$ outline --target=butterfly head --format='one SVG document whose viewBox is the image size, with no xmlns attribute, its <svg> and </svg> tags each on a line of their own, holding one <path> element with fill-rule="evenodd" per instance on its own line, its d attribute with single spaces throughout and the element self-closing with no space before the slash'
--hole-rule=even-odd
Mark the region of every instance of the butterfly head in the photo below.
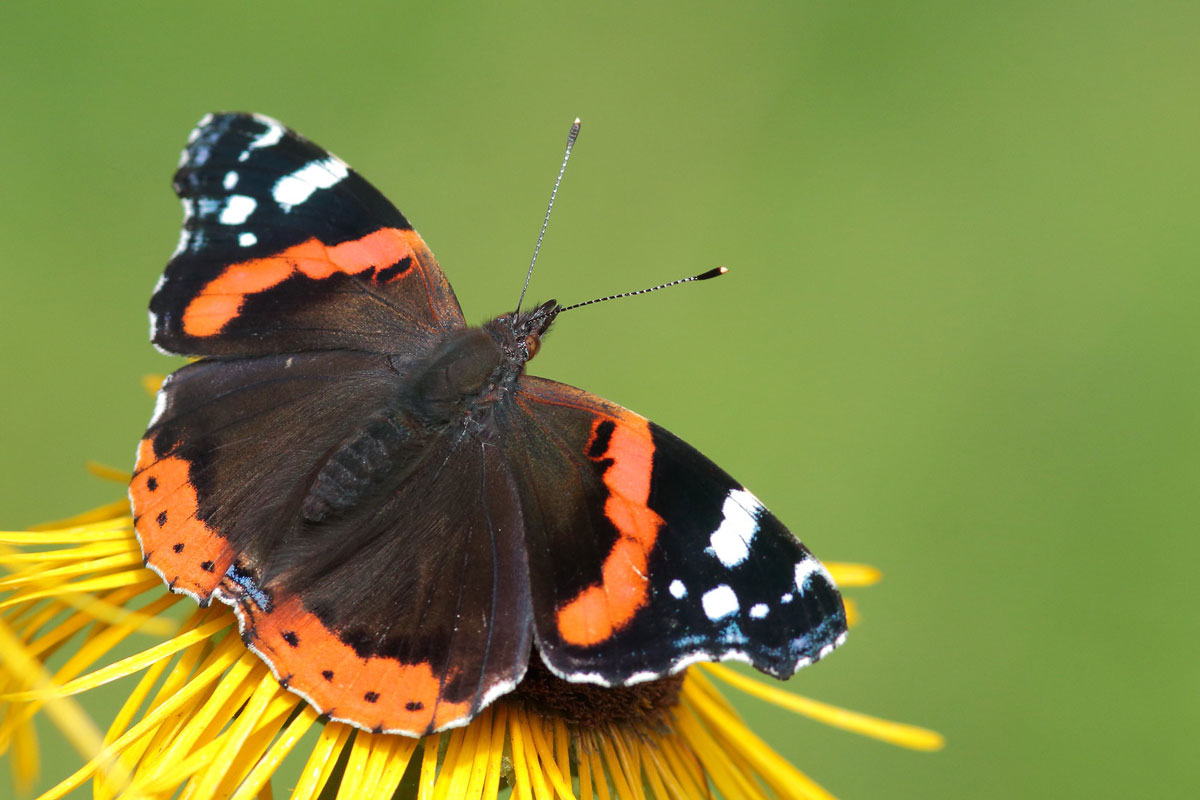
<svg viewBox="0 0 1200 800">
<path fill-rule="evenodd" d="M 502 315 L 484 326 L 500 345 L 510 361 L 519 366 L 533 358 L 540 349 L 541 340 L 562 308 L 555 300 L 550 300 L 528 311 L 520 311 Z"/>
</svg>

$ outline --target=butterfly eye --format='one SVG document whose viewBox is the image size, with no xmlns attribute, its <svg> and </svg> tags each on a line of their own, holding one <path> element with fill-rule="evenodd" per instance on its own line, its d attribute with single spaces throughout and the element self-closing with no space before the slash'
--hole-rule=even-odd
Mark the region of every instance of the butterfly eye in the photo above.
<svg viewBox="0 0 1200 800">
<path fill-rule="evenodd" d="M 536 355 L 540 348 L 540 337 L 534 335 L 530 335 L 525 338 L 525 345 L 528 359 L 532 359 Z"/>
</svg>

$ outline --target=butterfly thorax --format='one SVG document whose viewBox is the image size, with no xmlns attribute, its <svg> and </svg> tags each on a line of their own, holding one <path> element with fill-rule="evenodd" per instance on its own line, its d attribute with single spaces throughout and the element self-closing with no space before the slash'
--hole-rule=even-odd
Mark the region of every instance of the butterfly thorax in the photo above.
<svg viewBox="0 0 1200 800">
<path fill-rule="evenodd" d="M 410 399 L 411 405 L 423 422 L 432 426 L 464 424 L 468 426 L 479 424 L 489 411 L 489 407 L 511 391 L 528 361 L 536 355 L 543 335 L 557 314 L 559 307 L 555 301 L 550 301 L 530 311 L 502 315 L 477 328 L 467 328 L 455 332 L 438 344 L 417 370 Z"/>
</svg>

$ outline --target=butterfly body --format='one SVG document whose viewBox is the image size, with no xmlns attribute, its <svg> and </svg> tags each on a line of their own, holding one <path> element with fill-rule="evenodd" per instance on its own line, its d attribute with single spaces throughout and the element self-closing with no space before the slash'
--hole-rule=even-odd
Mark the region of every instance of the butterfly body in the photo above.
<svg viewBox="0 0 1200 800">
<path fill-rule="evenodd" d="M 738 658 L 781 678 L 823 656 L 844 638 L 845 618 L 839 594 L 823 567 L 752 494 L 691 447 L 646 419 L 586 392 L 525 372 L 561 307 L 553 301 L 469 328 L 437 262 L 403 215 L 346 164 L 268 117 L 225 113 L 202 119 L 185 151 L 174 185 L 185 206 L 184 234 L 151 301 L 152 341 L 164 351 L 202 357 L 167 378 L 141 445 L 130 491 L 142 553 L 172 590 L 232 605 L 246 641 L 284 683 L 329 716 L 367 729 L 417 735 L 462 724 L 519 683 L 533 657 L 563 680 L 625 686 L 675 673 L 693 661 Z"/>
<path fill-rule="evenodd" d="M 305 519 L 318 523 L 332 513 L 344 512 L 408 464 L 419 449 L 443 436 L 467 435 L 494 446 L 500 434 L 494 423 L 493 405 L 508 398 L 530 358 L 540 345 L 540 338 L 557 314 L 557 303 L 553 300 L 526 314 L 503 315 L 480 328 L 466 328 L 452 332 L 433 346 L 427 355 L 409 363 L 390 361 L 396 372 L 394 402 L 384 409 L 368 410 L 365 422 L 335 450 L 318 472 L 301 507 Z"/>
</svg>

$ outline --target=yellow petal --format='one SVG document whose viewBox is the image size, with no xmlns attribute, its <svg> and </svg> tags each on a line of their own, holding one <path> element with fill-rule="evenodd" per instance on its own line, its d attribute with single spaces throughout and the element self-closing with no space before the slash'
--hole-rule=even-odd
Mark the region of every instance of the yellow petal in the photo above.
<svg viewBox="0 0 1200 800">
<path fill-rule="evenodd" d="M 882 571 L 872 566 L 864 564 L 844 562 L 828 562 L 824 564 L 839 587 L 843 589 L 864 587 L 874 585 L 882 579 Z"/>
<path fill-rule="evenodd" d="M 523 722 L 519 710 L 514 708 L 511 712 L 513 719 L 509 729 L 514 775 L 513 794 L 520 800 L 533 800 L 532 781 L 525 752 L 526 746 Z"/>
<path fill-rule="evenodd" d="M 350 747 L 350 754 L 339 780 L 336 800 L 353 800 L 364 793 L 363 779 L 365 766 L 376 743 L 377 737 L 358 731 Z"/>
<path fill-rule="evenodd" d="M 160 373 L 151 373 L 143 376 L 141 380 L 142 387 L 146 393 L 152 397 L 156 395 L 165 380 L 166 376 Z"/>
<path fill-rule="evenodd" d="M 19 693 L 1 697 L 0 700 L 20 700 L 24 701 L 71 695 L 91 689 L 136 672 L 197 642 L 208 639 L 215 633 L 229 626 L 233 620 L 232 615 L 222 617 L 153 647 L 53 689 Z"/>
<path fill-rule="evenodd" d="M 36 532 L 53 532 L 58 533 L 61 528 L 77 536 L 84 535 L 80 528 L 96 525 L 111 528 L 115 526 L 124 529 L 127 537 L 132 529 L 129 500 L 126 498 L 68 518 L 31 526 L 29 530 Z M 31 544 L 44 543 L 50 540 L 42 539 Z"/>
<path fill-rule="evenodd" d="M 933 731 L 915 726 L 884 720 L 800 696 L 745 676 L 719 664 L 704 664 L 704 668 L 731 685 L 768 702 L 832 726 L 912 749 L 927 751 L 938 750 L 944 746 L 944 737 Z"/>
<path fill-rule="evenodd" d="M 31 527 L 28 531 L 0 531 L 0 543 L 22 546 L 37 546 L 42 547 L 52 544 L 76 544 L 109 540 L 129 541 L 132 537 L 132 519 L 128 517 L 115 519 L 106 516 L 95 522 L 77 522 L 85 517 L 96 516 L 101 509 L 97 509 L 66 521 L 48 523 Z M 127 513 L 128 500 L 118 501 Z"/>
<path fill-rule="evenodd" d="M 497 704 L 494 709 L 489 746 L 487 773 L 482 796 L 486 798 L 493 798 L 497 796 L 505 744 L 505 734 L 508 723 L 508 715 L 506 706 L 502 704 Z"/>
<path fill-rule="evenodd" d="M 378 784 L 380 797 L 392 797 L 399 786 L 418 744 L 418 740 L 413 738 L 394 736 L 393 749 L 386 761 Z"/>
<path fill-rule="evenodd" d="M 463 794 L 466 798 L 475 798 L 480 797 L 487 777 L 491 755 L 491 734 L 493 726 L 493 709 L 488 706 L 472 724 L 476 729 L 476 738 L 474 752 L 470 754 L 471 762 L 471 772 L 468 784 Z"/>
<path fill-rule="evenodd" d="M 554 754 L 540 721 L 531 714 L 526 717 L 529 723 L 529 731 L 532 735 L 532 743 L 537 757 L 540 761 L 546 777 L 559 797 L 565 800 L 576 800 L 565 774 L 569 777 L 569 763 L 560 765 L 555 762 Z"/>
<path fill-rule="evenodd" d="M 161 583 L 160 579 L 150 571 L 141 568 L 62 585 L 45 587 L 38 589 L 26 589 L 17 593 L 0 603 L 0 608 L 7 608 L 27 601 L 49 597 L 60 597 L 72 593 L 81 594 L 128 586 L 137 586 L 145 590 Z"/>
<path fill-rule="evenodd" d="M 266 753 L 255 765 L 247 777 L 232 796 L 230 800 L 249 800 L 257 795 L 260 789 L 269 785 L 270 778 L 283 760 L 292 750 L 305 734 L 318 719 L 318 714 L 310 705 L 303 704 L 299 713 L 287 726 L 281 735 L 272 744 Z"/>
<path fill-rule="evenodd" d="M 418 800 L 432 800 L 435 785 L 440 744 L 440 734 L 431 734 L 422 740 L 424 745 L 419 782 Z"/>
<path fill-rule="evenodd" d="M 224 794 L 217 791 L 229 769 L 234 768 L 247 740 L 257 727 L 269 724 L 273 716 L 265 714 L 268 707 L 283 690 L 268 669 L 263 669 L 259 674 L 258 684 L 247 702 L 238 709 L 238 715 L 227 732 L 212 742 L 221 744 L 221 749 L 210 762 L 211 766 L 207 769 L 190 794 L 197 798 L 211 798 Z M 295 706 L 290 698 L 277 707 L 273 718 L 282 717 Z"/>
<path fill-rule="evenodd" d="M 132 473 L 128 471 L 119 469 L 90 460 L 85 463 L 85 469 L 91 474 L 96 477 L 122 484 L 128 484 L 132 479 Z"/>
<path fill-rule="evenodd" d="M 301 774 L 301 778 L 292 794 L 292 800 L 317 800 L 335 766 L 348 738 L 354 729 L 347 725 L 339 723 L 325 725 Z"/>
<path fill-rule="evenodd" d="M 133 743 L 156 730 L 167 719 L 196 695 L 208 689 L 228 667 L 225 663 L 217 662 L 203 670 L 186 683 L 168 700 L 144 716 L 142 720 L 105 747 L 101 754 L 87 763 L 74 774 L 44 794 L 39 800 L 57 800 L 79 786 L 104 763 Z"/>
<path fill-rule="evenodd" d="M 474 747 L 476 723 L 472 722 L 466 726 L 455 728 L 451 734 L 434 790 L 433 800 L 444 800 L 463 797 L 471 772 L 472 764 L 468 754 Z"/>
</svg>

